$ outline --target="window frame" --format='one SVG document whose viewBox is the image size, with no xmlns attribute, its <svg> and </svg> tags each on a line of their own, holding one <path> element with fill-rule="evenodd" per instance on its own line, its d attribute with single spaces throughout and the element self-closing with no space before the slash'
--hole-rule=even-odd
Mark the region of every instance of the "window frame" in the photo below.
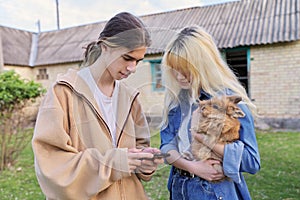
<svg viewBox="0 0 300 200">
<path fill-rule="evenodd" d="M 36 75 L 37 80 L 48 80 L 49 78 L 49 76 L 47 72 L 47 68 L 39 68 L 38 71 L 37 77 Z"/>
<path fill-rule="evenodd" d="M 161 66 L 160 67 L 160 71 L 157 70 L 156 67 L 158 65 L 161 65 L 161 59 L 156 59 L 154 60 L 148 60 L 149 64 L 150 62 L 151 70 L 152 87 L 152 91 L 159 92 L 164 91 L 165 89 L 163 82 Z M 156 87 L 158 79 L 158 74 L 160 74 L 161 86 L 163 87 L 158 88 Z"/>
<path fill-rule="evenodd" d="M 250 55 L 250 47 L 236 47 L 238 48 L 227 49 L 223 49 L 221 52 L 223 57 L 225 61 L 233 72 L 235 73 L 239 81 L 241 82 L 242 79 L 247 79 L 247 85 L 245 89 L 249 97 L 251 97 L 251 87 L 250 80 L 251 82 L 250 71 L 250 60 L 251 62 Z M 235 68 L 232 67 L 228 62 L 227 57 L 227 53 L 235 52 L 239 52 L 237 51 L 245 51 L 246 53 L 246 57 L 245 59 L 247 63 L 246 62 L 246 67 L 245 67 L 247 75 L 245 76 L 240 76 L 236 73 Z"/>
</svg>

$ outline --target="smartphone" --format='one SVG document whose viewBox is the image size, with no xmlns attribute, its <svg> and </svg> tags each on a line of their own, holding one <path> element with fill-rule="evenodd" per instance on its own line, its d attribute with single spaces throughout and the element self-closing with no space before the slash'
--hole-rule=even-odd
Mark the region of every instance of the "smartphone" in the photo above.
<svg viewBox="0 0 300 200">
<path fill-rule="evenodd" d="M 155 153 L 153 159 L 159 158 L 157 159 L 169 157 L 171 155 L 168 153 Z"/>
<path fill-rule="evenodd" d="M 143 159 L 146 160 L 153 160 L 158 159 L 165 158 L 171 155 L 168 153 L 154 153 L 153 156 L 154 154 L 153 158 L 142 158 L 143 161 Z"/>
</svg>

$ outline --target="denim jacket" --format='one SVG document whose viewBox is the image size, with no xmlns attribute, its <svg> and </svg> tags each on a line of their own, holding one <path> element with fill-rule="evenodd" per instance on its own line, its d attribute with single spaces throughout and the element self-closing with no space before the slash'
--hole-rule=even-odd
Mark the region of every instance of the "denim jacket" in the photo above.
<svg viewBox="0 0 300 200">
<path fill-rule="evenodd" d="M 251 198 L 245 180 L 241 172 L 246 172 L 252 174 L 254 174 L 259 171 L 260 167 L 260 157 L 257 143 L 256 138 L 253 118 L 246 104 L 240 103 L 238 105 L 242 110 L 245 113 L 245 117 L 239 118 L 240 124 L 240 139 L 232 143 L 225 145 L 223 161 L 223 166 L 224 174 L 228 177 L 234 182 L 237 194 L 238 198 L 247 200 Z M 174 108 L 169 112 L 168 117 L 168 125 L 160 131 L 161 140 L 161 144 L 160 148 L 162 152 L 167 152 L 171 150 L 178 150 L 177 139 L 177 135 L 181 122 L 181 111 L 179 106 Z M 226 184 L 233 184 L 227 181 L 223 181 L 218 183 L 214 183 L 213 186 L 217 197 L 221 196 L 225 199 L 232 199 L 233 191 L 229 191 L 230 186 Z M 210 95 L 201 90 L 200 100 L 205 100 L 210 98 Z M 168 189 L 170 190 L 174 167 L 172 166 L 170 173 L 168 184 Z M 232 92 L 230 90 L 226 90 L 226 95 L 232 95 Z M 192 106 L 192 110 L 196 110 L 196 106 Z M 189 133 L 189 137 L 191 137 L 191 133 Z"/>
</svg>

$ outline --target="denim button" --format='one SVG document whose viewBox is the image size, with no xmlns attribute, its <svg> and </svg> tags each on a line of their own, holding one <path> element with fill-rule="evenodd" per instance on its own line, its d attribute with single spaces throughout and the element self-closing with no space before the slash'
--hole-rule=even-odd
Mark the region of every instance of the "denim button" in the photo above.
<svg viewBox="0 0 300 200">
<path fill-rule="evenodd" d="M 217 199 L 222 200 L 224 198 L 221 196 Z"/>
</svg>

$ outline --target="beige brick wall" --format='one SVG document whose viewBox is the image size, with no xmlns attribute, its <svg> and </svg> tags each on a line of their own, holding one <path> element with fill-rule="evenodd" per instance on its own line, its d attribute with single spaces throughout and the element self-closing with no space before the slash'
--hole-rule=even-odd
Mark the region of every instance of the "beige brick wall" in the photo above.
<svg viewBox="0 0 300 200">
<path fill-rule="evenodd" d="M 271 118 L 300 118 L 300 41 L 283 43 L 268 45 L 263 45 L 251 47 L 250 77 L 251 98 L 255 100 L 260 115 Z"/>
<path fill-rule="evenodd" d="M 42 84 L 46 89 L 55 81 L 58 74 L 66 72 L 69 68 L 79 69 L 79 63 L 69 63 L 67 64 L 52 65 L 46 66 L 48 65 L 42 66 L 33 67 L 17 66 L 10 66 L 6 65 L 4 68 L 6 69 L 4 70 L 13 70 L 17 73 L 21 75 L 22 78 L 30 80 L 34 80 L 34 81 Z M 37 80 L 37 76 L 40 68 L 47 68 L 47 72 L 49 76 L 47 80 Z"/>
<path fill-rule="evenodd" d="M 5 65 L 4 68 L 6 70 L 13 70 L 18 74 L 24 79 L 33 80 L 32 68 L 31 67 L 19 66 Z"/>
<path fill-rule="evenodd" d="M 129 85 L 133 87 L 138 89 L 140 92 L 140 94 L 139 98 L 141 102 L 144 112 L 148 115 L 153 116 L 161 116 L 163 108 L 164 95 L 164 91 L 153 91 L 152 88 L 152 84 L 151 67 L 149 62 L 146 61 L 138 64 L 137 71 L 126 79 L 124 81 Z"/>
<path fill-rule="evenodd" d="M 300 119 L 300 41 L 283 43 L 268 45 L 251 46 L 250 51 L 250 86 L 251 98 L 254 99 L 258 109 L 258 113 L 264 118 L 287 119 Z M 164 96 L 164 91 L 153 91 L 152 86 L 151 67 L 149 62 L 145 61 L 138 65 L 136 73 L 124 80 L 129 85 L 136 88 L 141 92 L 140 97 L 143 109 L 147 115 L 154 116 L 162 116 Z M 14 69 L 17 73 L 22 74 L 22 77 L 35 80 L 38 73 L 38 69 L 47 67 L 47 71 L 50 79 L 37 81 L 43 84 L 46 89 L 55 81 L 57 74 L 66 72 L 70 68 L 79 69 L 79 63 L 69 63 L 67 64 L 63 64 L 38 67 L 33 68 L 29 67 L 5 66 L 5 69 Z M 147 59 L 158 59 L 156 58 L 148 57 Z"/>
<path fill-rule="evenodd" d="M 160 92 L 156 91 L 153 92 L 152 87 L 151 67 L 149 62 L 145 61 L 140 63 L 139 64 L 136 72 L 124 80 L 127 84 L 133 87 L 139 89 L 140 93 L 139 97 L 144 110 L 147 115 L 161 116 L 163 105 L 164 96 L 164 92 Z M 24 78 L 38 82 L 42 84 L 47 90 L 51 84 L 55 81 L 58 74 L 64 73 L 70 68 L 79 69 L 79 63 L 67 63 L 69 64 L 64 64 L 44 66 L 39 66 L 32 68 L 33 67 L 15 66 L 5 66 L 6 70 L 13 69 Z M 47 68 L 47 72 L 49 76 L 49 80 L 37 80 L 36 76 L 41 68 Z"/>
<path fill-rule="evenodd" d="M 56 79 L 58 74 L 65 73 L 68 69 L 72 68 L 77 69 L 79 68 L 79 63 L 69 63 L 65 64 L 53 65 L 46 66 L 42 66 L 34 67 L 32 74 L 34 75 L 34 79 L 35 81 L 41 83 L 47 90 L 49 87 L 54 82 L 55 82 Z M 37 76 L 39 72 L 40 71 L 38 70 L 42 68 L 47 68 L 47 72 L 49 77 L 48 76 L 48 80 L 36 80 L 36 76 Z"/>
</svg>

